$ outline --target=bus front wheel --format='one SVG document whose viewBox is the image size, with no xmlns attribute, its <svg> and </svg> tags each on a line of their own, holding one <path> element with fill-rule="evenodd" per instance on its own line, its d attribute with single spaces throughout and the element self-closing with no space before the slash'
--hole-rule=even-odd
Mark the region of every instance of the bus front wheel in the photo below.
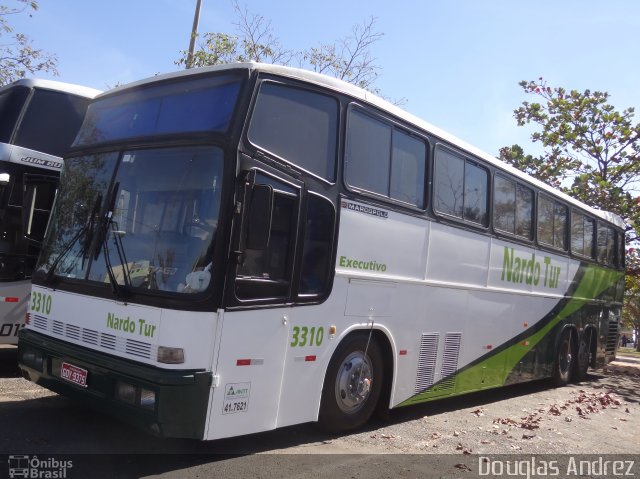
<svg viewBox="0 0 640 479">
<path fill-rule="evenodd" d="M 327 431 L 338 432 L 356 429 L 366 423 L 373 413 L 381 394 L 383 383 L 383 357 L 381 349 L 376 339 L 368 334 L 355 334 L 344 339 L 336 350 L 330 362 L 324 381 L 318 422 L 321 428 Z"/>
</svg>

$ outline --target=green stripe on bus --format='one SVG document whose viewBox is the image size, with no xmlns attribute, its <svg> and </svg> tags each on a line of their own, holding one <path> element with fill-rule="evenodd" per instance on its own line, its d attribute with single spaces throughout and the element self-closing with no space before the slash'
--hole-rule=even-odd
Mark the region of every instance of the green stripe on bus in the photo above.
<svg viewBox="0 0 640 479">
<path fill-rule="evenodd" d="M 624 273 L 596 266 L 587 266 L 578 286 L 572 296 L 561 310 L 546 324 L 529 336 L 506 348 L 493 353 L 489 353 L 485 359 L 469 367 L 462 369 L 452 376 L 432 386 L 428 389 L 400 403 L 397 407 L 405 406 L 439 398 L 446 394 L 451 395 L 464 393 L 492 387 L 498 387 L 504 385 L 508 376 L 526 354 L 530 352 L 549 332 L 563 320 L 578 311 L 587 303 L 597 298 L 608 289 L 615 286 Z M 486 374 L 500 377 L 488 384 L 485 382 Z M 448 389 L 443 383 L 449 383 L 455 378 L 455 390 Z"/>
</svg>

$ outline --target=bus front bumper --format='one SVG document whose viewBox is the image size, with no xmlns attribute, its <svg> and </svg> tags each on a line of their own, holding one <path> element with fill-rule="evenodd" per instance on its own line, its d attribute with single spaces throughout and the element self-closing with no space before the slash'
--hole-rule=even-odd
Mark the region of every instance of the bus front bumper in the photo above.
<svg viewBox="0 0 640 479">
<path fill-rule="evenodd" d="M 203 439 L 210 390 L 212 382 L 212 373 L 204 370 L 167 370 L 127 360 L 55 339 L 24 328 L 19 334 L 18 349 L 18 362 L 25 378 L 54 392 L 82 402 L 102 412 L 147 430 L 155 435 L 167 437 Z M 75 383 L 62 377 L 63 363 L 66 375 L 69 370 L 82 376 Z M 79 385 L 83 377 L 87 384 Z"/>
</svg>

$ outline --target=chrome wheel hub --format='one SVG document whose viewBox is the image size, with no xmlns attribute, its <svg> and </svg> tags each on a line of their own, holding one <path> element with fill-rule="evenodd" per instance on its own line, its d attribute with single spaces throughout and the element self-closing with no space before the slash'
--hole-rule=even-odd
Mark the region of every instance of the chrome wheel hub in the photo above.
<svg viewBox="0 0 640 479">
<path fill-rule="evenodd" d="M 337 406 L 344 412 L 348 414 L 352 414 L 360 410 L 366 403 L 371 391 L 373 379 L 373 375 L 371 363 L 361 350 L 351 353 L 344 359 L 336 377 L 335 391 Z"/>
</svg>

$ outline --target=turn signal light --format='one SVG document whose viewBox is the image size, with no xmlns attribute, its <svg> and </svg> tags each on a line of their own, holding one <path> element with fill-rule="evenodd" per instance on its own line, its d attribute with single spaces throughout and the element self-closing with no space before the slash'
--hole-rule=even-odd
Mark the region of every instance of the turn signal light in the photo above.
<svg viewBox="0 0 640 479">
<path fill-rule="evenodd" d="M 157 358 L 158 362 L 168 364 L 181 364 L 185 362 L 184 355 L 184 348 L 175 348 L 162 346 L 158 346 L 158 354 Z"/>
</svg>

